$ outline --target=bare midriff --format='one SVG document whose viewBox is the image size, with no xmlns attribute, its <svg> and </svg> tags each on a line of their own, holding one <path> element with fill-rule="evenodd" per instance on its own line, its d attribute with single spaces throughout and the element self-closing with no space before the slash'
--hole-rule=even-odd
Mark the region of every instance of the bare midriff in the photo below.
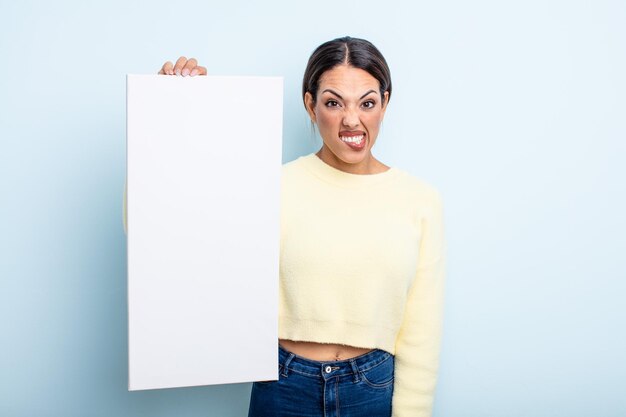
<svg viewBox="0 0 626 417">
<path fill-rule="evenodd" d="M 375 349 L 365 348 L 361 348 L 347 345 L 319 343 L 315 342 L 296 341 L 285 339 L 279 339 L 279 344 L 285 349 L 299 356 L 316 361 L 333 361 L 349 359 L 369 352 Z"/>
</svg>

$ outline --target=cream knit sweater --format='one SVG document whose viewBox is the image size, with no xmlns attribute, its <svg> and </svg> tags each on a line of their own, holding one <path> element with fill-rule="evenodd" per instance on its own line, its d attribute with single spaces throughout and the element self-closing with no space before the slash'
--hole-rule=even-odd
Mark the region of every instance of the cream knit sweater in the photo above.
<svg viewBox="0 0 626 417">
<path fill-rule="evenodd" d="M 426 417 L 431 415 L 437 376 L 440 345 L 445 267 L 445 247 L 442 200 L 438 191 L 430 185 L 400 169 L 393 167 L 383 173 L 368 175 L 349 174 L 326 164 L 314 152 L 283 165 L 281 189 L 281 235 L 279 301 L 279 338 L 326 343 L 337 343 L 366 348 L 380 348 L 395 355 L 394 386 L 392 409 L 392 417 Z"/>
<path fill-rule="evenodd" d="M 395 355 L 394 386 L 392 401 L 392 417 L 431 417 L 438 368 L 443 308 L 445 268 L 445 247 L 442 200 L 439 192 L 429 184 L 396 167 L 379 174 L 363 175 L 346 173 L 323 162 L 314 152 L 283 165 L 281 185 L 281 224 L 278 337 L 292 340 L 343 344 L 366 348 L 379 348 Z M 126 231 L 126 197 L 124 193 L 124 227 Z"/>
</svg>

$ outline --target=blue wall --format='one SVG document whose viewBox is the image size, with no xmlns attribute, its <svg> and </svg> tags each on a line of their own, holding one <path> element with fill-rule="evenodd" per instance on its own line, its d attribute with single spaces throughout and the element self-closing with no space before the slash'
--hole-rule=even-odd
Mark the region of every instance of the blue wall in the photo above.
<svg viewBox="0 0 626 417">
<path fill-rule="evenodd" d="M 384 52 L 393 71 L 394 93 L 374 154 L 385 163 L 402 167 L 438 186 L 445 198 L 449 246 L 446 322 L 435 417 L 626 416 L 625 306 L 626 180 L 626 4 L 622 1 L 452 1 L 434 2 L 324 1 L 209 2 L 205 1 L 0 2 L 0 412 L 1 416 L 245 416 L 251 383 L 137 392 L 127 392 L 126 251 L 121 215 L 125 168 L 125 73 L 155 73 L 165 60 L 192 55 L 216 75 L 283 75 L 285 79 L 285 162 L 317 149 L 321 141 L 312 134 L 299 95 L 301 77 L 308 55 L 320 42 L 346 34 L 370 39 Z"/>
</svg>

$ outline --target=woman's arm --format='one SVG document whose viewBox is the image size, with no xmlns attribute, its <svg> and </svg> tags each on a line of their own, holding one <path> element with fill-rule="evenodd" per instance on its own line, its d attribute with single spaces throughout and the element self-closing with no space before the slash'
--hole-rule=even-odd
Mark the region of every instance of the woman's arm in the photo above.
<svg viewBox="0 0 626 417">
<path fill-rule="evenodd" d="M 422 236 L 419 251 L 419 259 L 416 274 L 408 295 L 402 326 L 397 337 L 394 375 L 395 379 L 392 401 L 392 417 L 431 417 L 439 365 L 440 344 L 442 328 L 446 251 L 442 201 L 439 192 L 433 189 L 428 209 L 422 220 Z"/>
</svg>

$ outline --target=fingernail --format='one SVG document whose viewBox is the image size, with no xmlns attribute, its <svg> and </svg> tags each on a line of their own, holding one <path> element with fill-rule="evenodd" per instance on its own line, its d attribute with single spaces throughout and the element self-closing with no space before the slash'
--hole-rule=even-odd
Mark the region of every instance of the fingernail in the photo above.
<svg viewBox="0 0 626 417">
<path fill-rule="evenodd" d="M 176 75 L 180 75 L 180 69 L 177 69 L 176 71 Z"/>
<path fill-rule="evenodd" d="M 185 76 L 189 75 L 190 72 L 189 69 L 185 68 L 184 70 L 183 68 L 182 75 Z"/>
<path fill-rule="evenodd" d="M 197 69 L 193 69 L 190 74 L 192 76 L 194 76 L 198 74 L 198 70 Z"/>
</svg>

